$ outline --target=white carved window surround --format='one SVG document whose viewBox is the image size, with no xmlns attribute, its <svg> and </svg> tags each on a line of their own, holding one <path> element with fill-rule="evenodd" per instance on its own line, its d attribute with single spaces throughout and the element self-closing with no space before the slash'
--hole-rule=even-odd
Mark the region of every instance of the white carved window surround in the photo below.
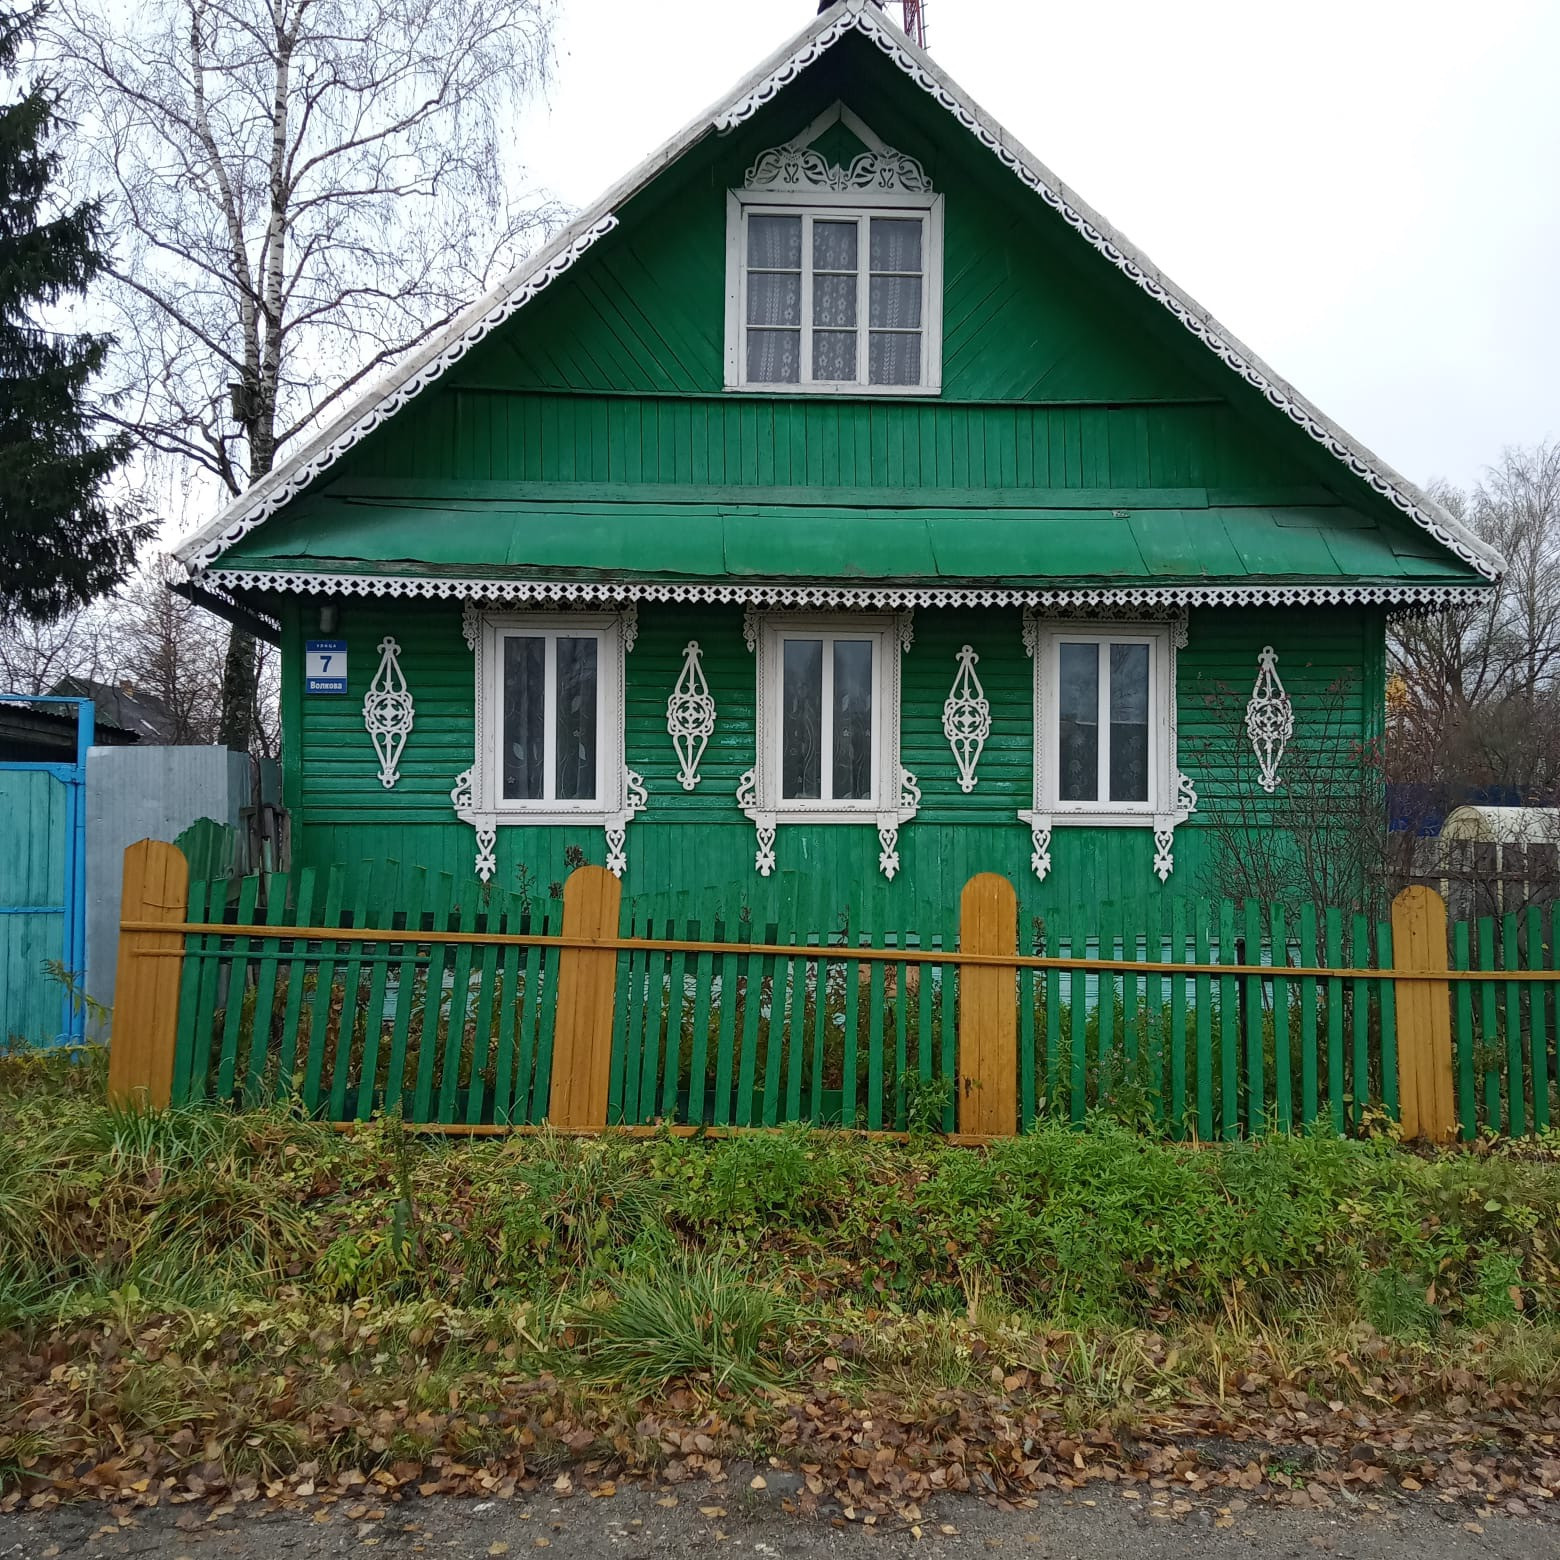
<svg viewBox="0 0 1560 1560">
<path fill-rule="evenodd" d="M 458 816 L 477 829 L 477 873 L 486 882 L 493 872 L 496 829 L 502 826 L 599 826 L 606 831 L 608 868 L 620 874 L 625 868 L 624 837 L 627 824 L 646 804 L 642 780 L 626 767 L 624 747 L 625 656 L 635 626 L 624 613 L 543 612 L 515 613 L 467 611 L 463 625 L 475 656 L 475 751 L 473 767 L 461 775 L 451 796 Z"/>
<path fill-rule="evenodd" d="M 1049 873 L 1052 832 L 1057 827 L 1141 827 L 1155 830 L 1155 874 L 1164 882 L 1173 868 L 1173 833 L 1196 807 L 1196 791 L 1177 765 L 1176 650 L 1184 641 L 1184 626 L 1174 622 L 1053 621 L 1031 613 L 1025 617 L 1025 645 L 1034 662 L 1034 805 L 1018 814 L 1032 828 L 1034 872 L 1042 879 Z"/>
<path fill-rule="evenodd" d="M 751 615 L 746 626 L 756 659 L 756 762 L 739 787 L 738 801 L 758 830 L 757 870 L 766 877 L 775 866 L 775 830 L 786 824 L 871 824 L 879 831 L 881 871 L 891 879 L 899 870 L 898 829 L 918 811 L 920 793 L 914 777 L 903 770 L 900 757 L 900 660 L 912 636 L 905 614 L 836 614 L 816 616 L 781 612 Z"/>
<path fill-rule="evenodd" d="M 903 396 L 937 394 L 941 387 L 943 201 L 915 160 L 886 146 L 850 111 L 837 103 L 793 142 L 764 153 L 747 172 L 743 189 L 728 192 L 726 388 L 748 392 Z M 847 167 L 830 163 L 810 145 L 829 125 L 843 121 L 867 148 Z"/>
</svg>

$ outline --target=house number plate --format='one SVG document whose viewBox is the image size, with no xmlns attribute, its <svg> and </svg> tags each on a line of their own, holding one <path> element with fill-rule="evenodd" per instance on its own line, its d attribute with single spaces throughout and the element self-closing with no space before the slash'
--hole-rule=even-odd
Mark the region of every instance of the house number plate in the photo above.
<svg viewBox="0 0 1560 1560">
<path fill-rule="evenodd" d="M 305 692 L 312 694 L 345 694 L 347 690 L 347 642 L 343 640 L 311 640 L 305 644 Z"/>
</svg>

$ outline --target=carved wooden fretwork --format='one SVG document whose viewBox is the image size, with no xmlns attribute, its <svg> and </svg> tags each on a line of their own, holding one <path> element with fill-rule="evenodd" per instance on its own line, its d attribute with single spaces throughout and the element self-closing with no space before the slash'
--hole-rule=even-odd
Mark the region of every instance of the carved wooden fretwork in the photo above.
<svg viewBox="0 0 1560 1560">
<path fill-rule="evenodd" d="M 919 163 L 912 157 L 891 148 L 863 151 L 846 166 L 832 163 L 810 146 L 788 145 L 767 150 L 747 171 L 743 185 L 749 190 L 903 193 L 923 194 L 932 192 L 932 184 Z"/>
<path fill-rule="evenodd" d="M 414 701 L 399 664 L 400 647 L 394 638 L 387 636 L 378 645 L 381 659 L 364 701 L 364 722 L 379 759 L 379 781 L 387 789 L 393 789 L 399 779 L 399 761 L 414 724 Z"/>
<path fill-rule="evenodd" d="M 1279 772 L 1284 751 L 1294 732 L 1295 722 L 1293 706 L 1278 674 L 1276 650 L 1269 644 L 1260 651 L 1258 675 L 1246 711 L 1246 729 L 1258 761 L 1260 787 L 1270 795 L 1281 783 Z"/>
<path fill-rule="evenodd" d="M 950 694 L 943 707 L 943 730 L 952 750 L 958 768 L 960 789 L 967 794 L 975 789 L 979 759 L 992 728 L 990 705 L 975 669 L 979 657 L 967 643 L 960 650 L 957 657 L 958 669 Z"/>
<path fill-rule="evenodd" d="M 683 667 L 667 705 L 667 726 L 679 763 L 679 780 L 683 790 L 692 792 L 699 783 L 699 765 L 716 726 L 716 706 L 702 669 L 702 651 L 697 641 L 690 641 L 685 648 Z"/>
</svg>

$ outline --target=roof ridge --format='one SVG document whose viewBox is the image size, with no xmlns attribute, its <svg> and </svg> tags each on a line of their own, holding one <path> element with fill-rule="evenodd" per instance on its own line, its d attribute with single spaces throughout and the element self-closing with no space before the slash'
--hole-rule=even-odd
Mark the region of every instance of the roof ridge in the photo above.
<svg viewBox="0 0 1560 1560">
<path fill-rule="evenodd" d="M 211 565 L 225 550 L 262 523 L 564 272 L 619 223 L 615 210 L 706 135 L 742 125 L 850 32 L 861 31 L 911 80 L 942 106 L 1091 245 L 1220 359 L 1366 484 L 1486 579 L 1498 578 L 1506 564 L 1498 552 L 1319 410 L 1155 266 L 1146 255 L 1076 195 L 997 121 L 978 105 L 875 6 L 860 0 L 839 0 L 744 78 L 731 95 L 697 117 L 655 151 L 538 253 L 520 265 L 406 362 L 398 376 L 367 390 L 324 431 L 175 546 L 175 554 L 193 575 Z"/>
</svg>

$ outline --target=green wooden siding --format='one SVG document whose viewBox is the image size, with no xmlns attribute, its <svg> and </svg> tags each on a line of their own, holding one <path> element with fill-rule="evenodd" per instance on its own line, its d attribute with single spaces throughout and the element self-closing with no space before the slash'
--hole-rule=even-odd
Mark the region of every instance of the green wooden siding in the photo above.
<svg viewBox="0 0 1560 1560">
<path fill-rule="evenodd" d="M 946 399 L 879 401 L 735 396 L 642 397 L 596 393 L 569 395 L 450 387 L 438 389 L 396 421 L 393 438 L 377 434 L 339 464 L 335 479 L 404 478 L 892 489 L 937 488 L 1233 488 L 1315 483 L 1318 475 L 1250 429 L 1229 406 L 1212 400 L 1180 405 L 1077 406 L 948 404 Z"/>
<path fill-rule="evenodd" d="M 1020 613 L 1012 610 L 921 610 L 915 616 L 915 644 L 902 663 L 902 759 L 923 787 L 922 811 L 900 831 L 901 875 L 890 885 L 877 870 L 877 837 L 872 826 L 780 826 L 777 875 L 766 882 L 753 871 L 754 830 L 734 801 L 739 778 L 754 762 L 755 663 L 743 642 L 741 609 L 644 605 L 637 646 L 627 659 L 627 758 L 645 778 L 651 804 L 628 828 L 627 895 L 657 903 L 706 888 L 735 888 L 756 915 L 772 914 L 798 882 L 823 883 L 840 906 L 866 896 L 887 914 L 954 904 L 965 880 L 976 871 L 996 870 L 1027 886 L 1026 902 L 1057 906 L 1207 893 L 1207 868 L 1214 843 L 1203 814 L 1177 831 L 1175 873 L 1162 891 L 1152 874 L 1153 834 L 1149 829 L 1056 828 L 1051 877 L 1040 885 L 1029 872 L 1030 837 L 1016 812 L 1032 804 L 1032 666 L 1022 647 Z M 459 607 L 349 603 L 342 610 L 340 633 L 350 643 L 351 691 L 344 697 L 300 695 L 302 608 L 290 604 L 284 718 L 295 744 L 288 766 L 296 861 L 323 869 L 389 860 L 470 878 L 474 831 L 454 818 L 448 792 L 474 752 L 473 658 L 462 637 Z M 1383 630 L 1376 610 L 1193 611 L 1188 648 L 1179 655 L 1180 766 L 1194 778 L 1205 810 L 1225 805 L 1241 773 L 1250 798 L 1253 758 L 1239 727 L 1262 645 L 1272 643 L 1297 712 L 1296 744 L 1328 742 L 1346 767 L 1350 750 L 1369 735 L 1382 692 L 1371 648 Z M 397 636 L 417 715 L 394 792 L 384 791 L 362 719 L 362 700 L 377 659 L 370 650 L 386 632 Z M 698 638 L 719 716 L 695 792 L 683 792 L 664 719 L 688 639 Z M 570 847 L 599 863 L 605 855 L 601 828 L 504 827 L 498 832 L 499 885 L 516 889 L 522 868 L 533 892 L 544 895 L 568 875 Z M 940 716 L 964 643 L 975 646 L 995 728 L 981 759 L 977 789 L 964 796 Z"/>
<path fill-rule="evenodd" d="M 1402 535 L 1409 523 L 1176 324 L 867 44 L 849 39 L 735 133 L 708 137 L 619 210 L 619 225 L 555 282 L 332 468 L 323 482 L 383 478 L 882 488 L 1324 487 Z M 726 197 L 761 151 L 791 138 L 837 98 L 851 104 L 888 142 L 918 157 L 945 196 L 943 392 L 930 400 L 724 394 Z"/>
</svg>

